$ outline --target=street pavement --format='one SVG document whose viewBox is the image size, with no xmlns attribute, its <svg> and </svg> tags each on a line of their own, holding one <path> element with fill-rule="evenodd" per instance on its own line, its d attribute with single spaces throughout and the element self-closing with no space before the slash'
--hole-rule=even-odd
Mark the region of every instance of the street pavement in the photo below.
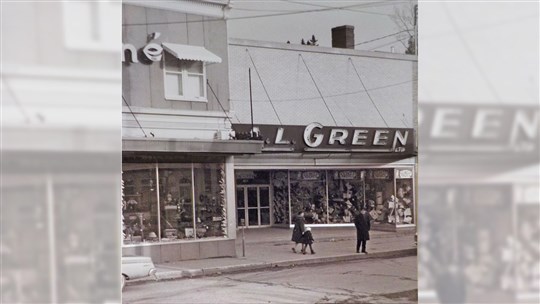
<svg viewBox="0 0 540 304">
<path fill-rule="evenodd" d="M 153 303 L 157 304 L 166 303 L 313 303 L 321 304 L 332 303 L 386 303 L 390 304 L 417 303 L 417 260 L 415 256 L 404 257 L 383 259 L 367 259 L 327 264 L 320 264 L 243 273 L 229 274 L 218 276 L 209 276 L 191 279 L 173 280 L 128 286 L 123 290 L 123 303 Z"/>
<path fill-rule="evenodd" d="M 293 244 L 290 240 L 292 230 L 277 228 L 251 229 L 245 231 L 245 257 L 242 256 L 242 231 L 238 231 L 236 242 L 237 258 L 219 258 L 195 260 L 156 264 L 158 279 L 163 280 L 190 278 L 211 275 L 219 275 L 228 273 L 253 271 L 310 264 L 331 263 L 362 259 L 387 258 L 416 255 L 416 246 L 414 242 L 414 234 L 376 231 L 370 231 L 371 239 L 368 243 L 368 255 L 357 254 L 355 250 L 356 240 L 356 231 L 354 227 L 332 228 L 312 228 L 315 240 L 314 249 L 316 254 L 307 254 L 293 253 L 291 249 Z M 132 281 L 128 281 L 127 285 L 131 285 L 152 282 L 150 277 Z"/>
</svg>

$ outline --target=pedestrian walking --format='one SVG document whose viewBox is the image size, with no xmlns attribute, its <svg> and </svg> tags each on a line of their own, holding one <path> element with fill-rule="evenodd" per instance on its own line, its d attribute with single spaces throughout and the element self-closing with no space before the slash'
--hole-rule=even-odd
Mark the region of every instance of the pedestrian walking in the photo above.
<svg viewBox="0 0 540 304">
<path fill-rule="evenodd" d="M 312 247 L 313 242 L 314 244 L 314 239 L 312 234 L 311 232 L 311 228 L 309 227 L 308 226 L 305 230 L 305 231 L 301 238 L 302 248 L 301 252 L 303 253 L 301 254 L 306 254 L 306 251 L 308 244 L 311 252 L 311 254 L 315 254 L 315 252 Z"/>
<path fill-rule="evenodd" d="M 305 230 L 305 224 L 304 213 L 305 212 L 301 211 L 296 215 L 294 220 L 295 224 L 293 231 L 291 240 L 295 243 L 294 247 L 292 249 L 293 252 L 296 253 L 296 248 L 298 244 L 302 242 L 302 235 L 304 234 Z"/>
<path fill-rule="evenodd" d="M 367 242 L 370 238 L 369 236 L 370 224 L 371 219 L 364 207 L 362 210 L 356 214 L 354 222 L 357 232 L 357 239 L 356 252 L 360 254 L 360 246 L 363 254 L 367 254 L 366 248 Z"/>
</svg>

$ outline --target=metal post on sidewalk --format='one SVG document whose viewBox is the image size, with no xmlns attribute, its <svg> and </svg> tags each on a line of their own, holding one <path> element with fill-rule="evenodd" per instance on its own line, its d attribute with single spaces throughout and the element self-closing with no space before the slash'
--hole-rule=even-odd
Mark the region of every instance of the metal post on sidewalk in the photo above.
<svg viewBox="0 0 540 304">
<path fill-rule="evenodd" d="M 242 256 L 245 257 L 245 232 L 244 234 L 245 226 L 245 219 L 241 219 L 242 231 Z"/>
</svg>

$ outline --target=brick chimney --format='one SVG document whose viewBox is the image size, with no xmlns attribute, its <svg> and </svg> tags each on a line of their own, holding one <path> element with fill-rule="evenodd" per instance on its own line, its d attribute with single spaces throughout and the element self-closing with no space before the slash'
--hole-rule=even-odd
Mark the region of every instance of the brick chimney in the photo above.
<svg viewBox="0 0 540 304">
<path fill-rule="evenodd" d="M 332 29 L 332 47 L 337 48 L 343 48 L 354 49 L 354 26 L 348 25 L 345 25 L 333 28 Z"/>
</svg>

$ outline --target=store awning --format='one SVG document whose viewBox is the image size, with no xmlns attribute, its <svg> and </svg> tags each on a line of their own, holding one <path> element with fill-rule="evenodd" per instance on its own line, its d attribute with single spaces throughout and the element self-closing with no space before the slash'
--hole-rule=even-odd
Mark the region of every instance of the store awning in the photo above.
<svg viewBox="0 0 540 304">
<path fill-rule="evenodd" d="M 206 48 L 199 46 L 186 45 L 169 43 L 162 43 L 163 48 L 170 53 L 180 60 L 184 60 L 201 61 L 211 63 L 221 63 L 222 59 L 213 53 L 207 50 Z"/>
<path fill-rule="evenodd" d="M 260 154 L 263 145 L 263 141 L 243 140 L 192 140 L 144 138 L 135 138 L 131 139 L 122 139 L 122 151 L 155 152 L 207 153 L 230 154 Z"/>
</svg>

